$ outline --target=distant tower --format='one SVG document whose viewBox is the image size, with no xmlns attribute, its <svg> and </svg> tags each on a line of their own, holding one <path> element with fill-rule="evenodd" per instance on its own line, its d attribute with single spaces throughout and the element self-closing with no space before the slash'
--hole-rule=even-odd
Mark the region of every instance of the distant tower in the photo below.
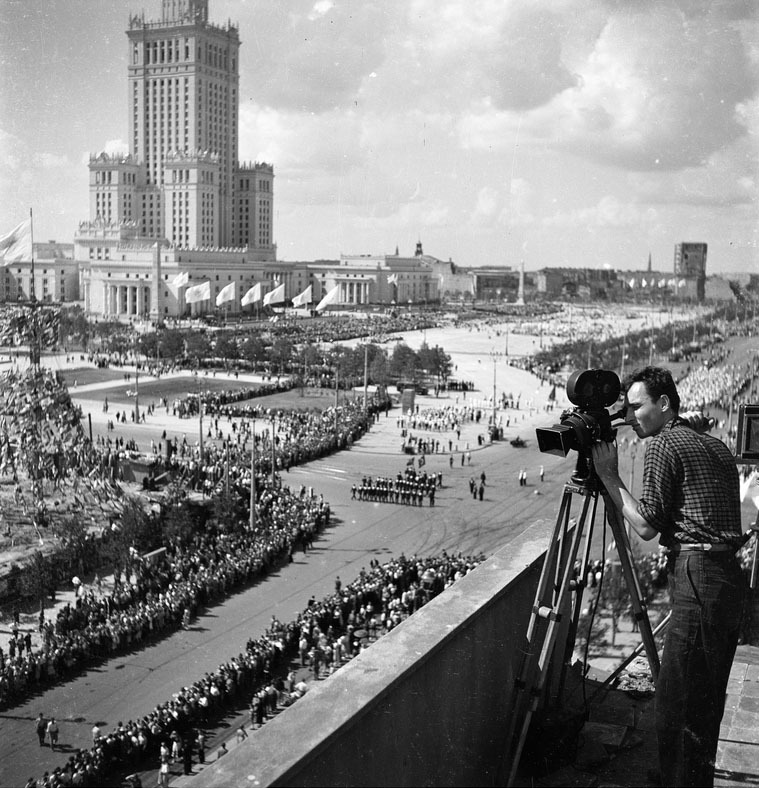
<svg viewBox="0 0 759 788">
<path fill-rule="evenodd" d="M 520 260 L 520 271 L 518 291 L 516 303 L 518 305 L 523 306 L 525 302 L 524 301 L 524 260 Z"/>
<path fill-rule="evenodd" d="M 423 256 L 423 255 L 422 243 L 420 239 L 416 244 L 415 257 L 419 257 Z"/>
<path fill-rule="evenodd" d="M 134 224 L 138 237 L 167 240 L 177 247 L 245 247 L 273 252 L 273 166 L 263 163 L 239 163 L 239 29 L 228 21 L 224 27 L 209 22 L 208 0 L 162 0 L 161 20 L 147 22 L 143 16 L 130 15 L 128 31 L 128 153 L 90 157 L 90 221 L 109 225 Z"/>
<path fill-rule="evenodd" d="M 652 271 L 652 257 L 650 251 L 649 253 L 648 262 L 648 266 L 647 270 L 650 274 Z"/>
</svg>

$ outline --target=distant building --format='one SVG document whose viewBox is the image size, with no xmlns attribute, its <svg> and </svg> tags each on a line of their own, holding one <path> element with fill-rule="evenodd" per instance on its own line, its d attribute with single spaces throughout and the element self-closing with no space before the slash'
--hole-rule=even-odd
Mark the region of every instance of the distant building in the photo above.
<svg viewBox="0 0 759 788">
<path fill-rule="evenodd" d="M 707 243 L 682 242 L 675 245 L 674 258 L 674 272 L 676 276 L 691 280 L 695 286 L 695 299 L 702 302 L 705 297 Z"/>
<path fill-rule="evenodd" d="M 128 100 L 130 123 L 127 131 L 129 151 L 122 154 L 99 153 L 90 157 L 90 219 L 81 223 L 75 237 L 75 257 L 80 265 L 85 309 L 90 313 L 119 318 L 148 317 L 159 319 L 182 312 L 182 293 L 170 286 L 177 274 L 187 272 L 194 284 L 206 280 L 240 283 L 241 287 L 260 281 L 266 263 L 277 259 L 273 236 L 273 166 L 265 163 L 239 163 L 239 33 L 235 25 L 218 26 L 208 21 L 208 0 L 162 0 L 162 18 L 153 22 L 135 14 L 129 19 Z M 207 310 L 209 302 L 192 307 L 196 310 Z"/>
<path fill-rule="evenodd" d="M 79 300 L 79 268 L 74 258 L 74 244 L 60 243 L 51 240 L 47 242 L 37 242 L 33 243 L 34 269 L 34 296 L 38 302 L 67 302 Z M 20 263 L 12 263 L 2 268 L 2 285 L 0 285 L 0 300 L 7 303 L 30 300 L 32 292 L 32 261 Z"/>
</svg>

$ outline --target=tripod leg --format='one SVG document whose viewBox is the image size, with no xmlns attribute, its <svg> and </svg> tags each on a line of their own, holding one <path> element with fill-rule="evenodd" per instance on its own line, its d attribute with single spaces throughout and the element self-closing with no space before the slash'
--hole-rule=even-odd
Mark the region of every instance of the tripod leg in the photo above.
<svg viewBox="0 0 759 788">
<path fill-rule="evenodd" d="M 556 524 L 541 575 L 528 629 L 527 640 L 521 668 L 513 693 L 507 738 L 507 755 L 510 759 L 507 785 L 513 785 L 522 752 L 533 714 L 537 709 L 542 698 L 562 618 L 570 610 L 572 587 L 571 578 L 583 533 L 590 501 L 596 499 L 595 495 L 585 497 L 581 516 L 577 523 L 568 549 L 566 544 L 572 488 L 566 485 Z M 519 735 L 515 742 L 516 727 L 521 724 Z M 524 697 L 525 692 L 529 692 L 528 698 Z"/>
<path fill-rule="evenodd" d="M 634 564 L 630 542 L 619 513 L 608 498 L 608 494 L 603 490 L 606 512 L 617 547 L 622 569 L 630 596 L 635 617 L 640 629 L 642 643 L 646 651 L 654 682 L 658 679 L 660 661 L 646 606 L 643 598 Z"/>
</svg>

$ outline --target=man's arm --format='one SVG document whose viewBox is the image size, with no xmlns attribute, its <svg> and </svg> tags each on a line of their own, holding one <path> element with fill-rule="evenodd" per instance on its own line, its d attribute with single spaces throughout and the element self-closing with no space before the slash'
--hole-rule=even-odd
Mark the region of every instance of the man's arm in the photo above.
<svg viewBox="0 0 759 788">
<path fill-rule="evenodd" d="M 641 538 L 647 541 L 652 539 L 660 533 L 644 519 L 638 512 L 638 502 L 627 489 L 619 475 L 617 448 L 615 444 L 606 442 L 594 444 L 591 451 L 594 468 L 598 476 L 602 481 L 612 503 L 617 510 Z"/>
</svg>

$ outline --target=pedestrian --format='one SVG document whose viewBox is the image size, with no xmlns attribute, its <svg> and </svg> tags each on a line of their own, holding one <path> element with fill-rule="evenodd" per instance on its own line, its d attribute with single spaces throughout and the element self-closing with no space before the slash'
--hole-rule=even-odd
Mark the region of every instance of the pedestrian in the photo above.
<svg viewBox="0 0 759 788">
<path fill-rule="evenodd" d="M 541 465 L 539 471 L 539 475 L 541 483 L 544 482 L 544 467 L 545 466 Z"/>
<path fill-rule="evenodd" d="M 632 427 L 639 439 L 647 438 L 640 499 L 633 498 L 619 475 L 617 445 L 611 441 L 592 445 L 593 466 L 607 491 L 612 505 L 644 541 L 659 536 L 661 546 L 667 549 L 667 566 L 670 585 L 671 611 L 656 688 L 655 719 L 659 750 L 660 786 L 712 786 L 726 690 L 740 631 L 746 581 L 735 553 L 743 543 L 738 471 L 731 450 L 715 437 L 698 432 L 679 415 L 680 398 L 671 373 L 664 368 L 650 366 L 636 371 L 625 380 L 623 410 L 626 424 Z"/>
<path fill-rule="evenodd" d="M 91 732 L 92 734 L 92 739 L 93 745 L 97 745 L 98 741 L 101 736 L 101 729 L 97 723 L 93 727 Z"/>
<path fill-rule="evenodd" d="M 50 748 L 54 751 L 57 744 L 58 743 L 59 729 L 58 725 L 54 717 L 51 718 L 47 725 L 47 734 L 50 740 Z"/>
<path fill-rule="evenodd" d="M 485 486 L 484 482 L 481 482 L 479 486 L 478 494 L 479 496 L 479 500 L 482 501 L 483 499 L 484 494 Z"/>
<path fill-rule="evenodd" d="M 35 723 L 35 727 L 39 742 L 39 746 L 42 747 L 45 745 L 45 740 L 47 728 L 47 723 L 44 717 L 42 712 L 40 712 L 37 719 Z"/>
<path fill-rule="evenodd" d="M 244 725 L 240 725 L 237 730 L 236 735 L 236 739 L 238 746 L 243 741 L 249 737 L 244 727 Z"/>
<path fill-rule="evenodd" d="M 218 760 L 228 753 L 228 750 L 225 743 L 222 742 L 222 743 L 217 753 L 217 760 Z"/>
<path fill-rule="evenodd" d="M 186 776 L 192 774 L 192 767 L 193 763 L 192 758 L 192 742 L 189 737 L 184 740 L 182 748 L 183 772 Z"/>
<path fill-rule="evenodd" d="M 169 784 L 169 764 L 167 760 L 162 760 L 159 767 L 159 784 L 160 788 L 168 788 Z"/>
<path fill-rule="evenodd" d="M 198 754 L 198 760 L 200 764 L 205 764 L 205 752 L 206 738 L 204 733 L 202 730 L 198 730 L 196 738 L 196 743 Z"/>
</svg>

